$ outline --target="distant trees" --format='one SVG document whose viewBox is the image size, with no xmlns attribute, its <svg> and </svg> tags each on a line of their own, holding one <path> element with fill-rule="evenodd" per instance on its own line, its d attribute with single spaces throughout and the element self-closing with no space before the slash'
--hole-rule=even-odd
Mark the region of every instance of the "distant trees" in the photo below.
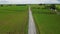
<svg viewBox="0 0 60 34">
<path fill-rule="evenodd" d="M 16 6 L 26 6 L 26 4 L 16 4 Z"/>
<path fill-rule="evenodd" d="M 3 7 L 2 3 L 0 6 Z"/>
<path fill-rule="evenodd" d="M 6 6 L 26 6 L 26 4 L 0 4 L 1 7 Z"/>
<path fill-rule="evenodd" d="M 55 4 L 51 4 L 50 7 L 50 9 L 55 10 L 56 8 Z"/>
<path fill-rule="evenodd" d="M 52 13 L 56 13 L 57 11 L 56 12 L 56 8 L 55 4 L 51 4 L 50 7 L 50 8 L 52 11 Z"/>
<path fill-rule="evenodd" d="M 55 4 L 39 4 L 40 7 L 48 10 L 51 10 L 51 13 L 56 13 L 57 12 L 57 8 Z"/>
<path fill-rule="evenodd" d="M 6 6 L 10 6 L 10 4 L 6 5 L 7 4 L 0 4 L 1 7 Z"/>
</svg>

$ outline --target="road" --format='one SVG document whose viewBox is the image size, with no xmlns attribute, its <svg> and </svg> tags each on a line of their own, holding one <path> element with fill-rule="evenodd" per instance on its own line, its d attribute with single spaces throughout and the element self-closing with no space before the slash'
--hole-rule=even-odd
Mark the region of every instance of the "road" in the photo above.
<svg viewBox="0 0 60 34">
<path fill-rule="evenodd" d="M 28 30 L 28 34 L 36 34 L 36 29 L 35 25 L 32 14 L 30 7 L 29 5 L 29 23 Z"/>
</svg>

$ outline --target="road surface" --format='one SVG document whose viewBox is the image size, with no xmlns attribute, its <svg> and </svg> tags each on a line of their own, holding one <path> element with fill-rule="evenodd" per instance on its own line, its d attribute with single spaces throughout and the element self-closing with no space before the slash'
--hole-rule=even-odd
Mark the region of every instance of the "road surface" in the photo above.
<svg viewBox="0 0 60 34">
<path fill-rule="evenodd" d="M 29 5 L 29 23 L 28 30 L 28 34 L 36 34 L 36 29 L 35 25 L 32 14 L 30 7 Z"/>
</svg>

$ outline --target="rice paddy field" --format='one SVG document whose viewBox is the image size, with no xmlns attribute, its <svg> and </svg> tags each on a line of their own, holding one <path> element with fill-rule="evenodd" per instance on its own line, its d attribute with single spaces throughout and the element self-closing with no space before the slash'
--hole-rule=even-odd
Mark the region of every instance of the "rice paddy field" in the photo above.
<svg viewBox="0 0 60 34">
<path fill-rule="evenodd" d="M 60 34 L 60 15 L 57 15 L 55 12 L 54 14 L 50 12 L 53 12 L 49 9 L 44 7 L 44 5 L 31 5 L 31 8 L 34 18 L 37 29 L 37 34 Z M 57 5 L 55 6 L 59 8 L 60 6 L 60 5 Z"/>
<path fill-rule="evenodd" d="M 5 6 L 1 7 L 0 5 L 0 34 L 27 34 L 27 30 L 28 20 L 28 7 L 26 6 Z"/>
</svg>

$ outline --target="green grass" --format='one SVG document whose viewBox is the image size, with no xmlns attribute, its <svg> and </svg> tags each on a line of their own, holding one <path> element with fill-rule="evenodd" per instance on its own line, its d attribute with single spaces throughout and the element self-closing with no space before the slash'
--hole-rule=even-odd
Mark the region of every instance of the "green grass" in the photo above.
<svg viewBox="0 0 60 34">
<path fill-rule="evenodd" d="M 23 6 L 5 6 L 1 7 L 0 5 L 0 10 L 4 10 L 11 11 L 21 11 L 25 10 L 23 11 L 28 10 L 26 8 L 28 7 L 26 6 L 27 7 Z"/>
<path fill-rule="evenodd" d="M 55 14 L 51 14 L 51 10 L 47 9 L 41 9 L 43 8 L 38 9 L 38 7 L 36 8 L 31 7 L 32 9 L 33 14 L 37 28 L 37 29 L 39 33 L 40 34 L 60 34 L 60 15 Z"/>
<path fill-rule="evenodd" d="M 60 11 L 60 4 L 59 4 L 57 5 L 56 6 L 56 7 L 59 13 Z"/>
<path fill-rule="evenodd" d="M 28 10 L 27 6 L 11 6 L 7 7 L 0 7 L 0 34 L 27 34 L 27 29 L 28 17 L 28 12 L 27 8 Z"/>
</svg>

